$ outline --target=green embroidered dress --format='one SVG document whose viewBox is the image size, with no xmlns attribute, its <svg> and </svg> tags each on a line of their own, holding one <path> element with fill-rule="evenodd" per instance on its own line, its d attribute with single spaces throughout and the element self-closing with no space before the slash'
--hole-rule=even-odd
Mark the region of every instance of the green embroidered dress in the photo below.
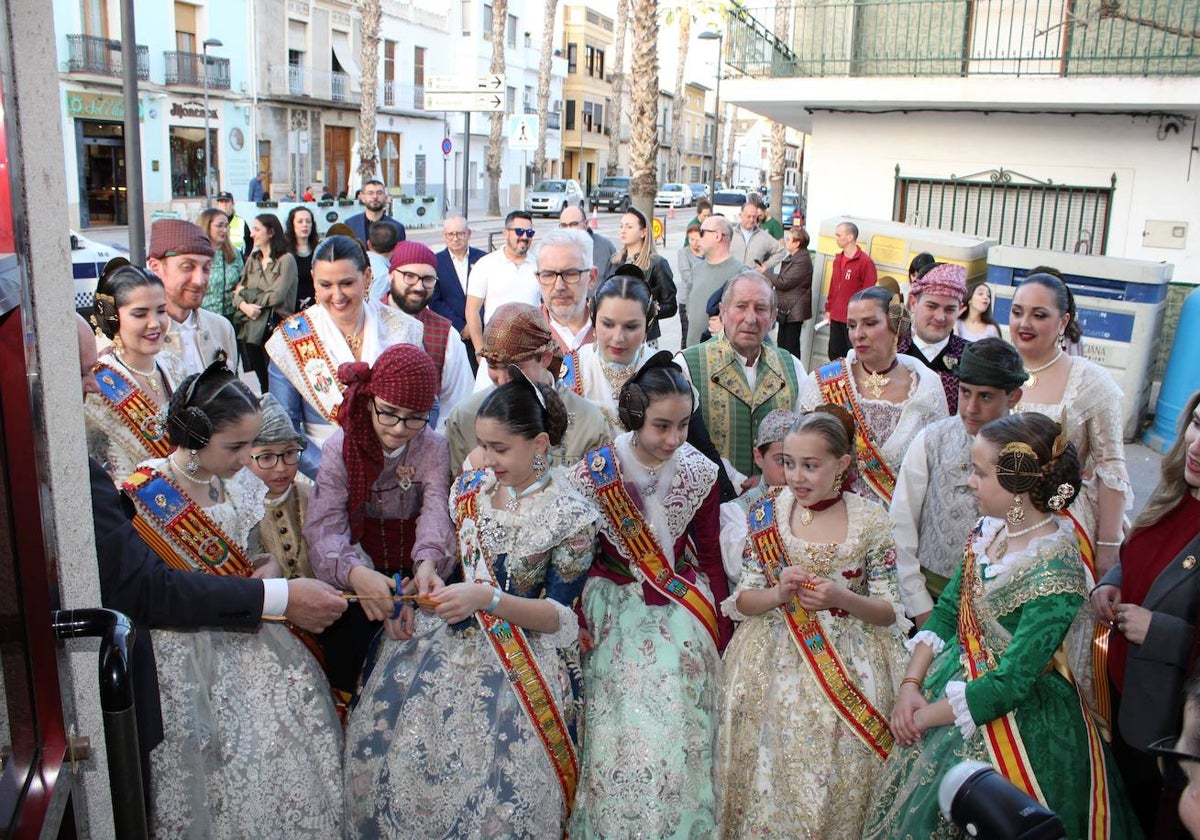
<svg viewBox="0 0 1200 840">
<path fill-rule="evenodd" d="M 1076 689 L 1054 669 L 1052 659 L 1077 616 L 1090 621 L 1085 574 L 1069 521 L 1063 518 L 1056 533 L 1033 540 L 1027 548 L 991 562 L 984 552 L 1001 531 L 1004 521 L 985 517 L 973 538 L 979 589 L 976 606 L 985 645 L 999 662 L 995 669 L 968 683 L 960 659 L 957 620 L 962 566 L 944 591 L 927 623 L 909 644 L 929 643 L 936 653 L 922 692 L 931 703 L 947 696 L 956 715 L 956 724 L 930 729 L 916 746 L 895 748 L 876 787 L 863 838 L 924 840 L 967 837 L 938 810 L 938 787 L 946 771 L 963 760 L 989 761 L 983 725 L 1013 711 L 1034 774 L 1048 806 L 1063 818 L 1069 839 L 1086 837 L 1089 823 L 1090 759 L 1083 713 Z M 1108 836 L 1115 838 L 1141 837 L 1106 744 L 1105 753 L 1111 822 Z"/>
</svg>

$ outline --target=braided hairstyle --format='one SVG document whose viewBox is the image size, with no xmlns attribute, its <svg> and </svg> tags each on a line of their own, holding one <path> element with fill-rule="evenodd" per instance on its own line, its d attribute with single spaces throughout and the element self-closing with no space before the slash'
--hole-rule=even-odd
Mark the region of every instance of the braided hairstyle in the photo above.
<svg viewBox="0 0 1200 840">
<path fill-rule="evenodd" d="M 637 301 L 645 317 L 647 332 L 658 315 L 658 304 L 654 297 L 641 269 L 629 262 L 618 267 L 613 275 L 602 281 L 593 293 L 590 307 L 592 324 L 595 328 L 598 309 L 603 300 L 611 298 Z"/>
<path fill-rule="evenodd" d="M 676 395 L 687 396 L 692 403 L 693 413 L 695 409 L 693 388 L 674 361 L 670 351 L 659 351 L 646 361 L 633 377 L 625 383 L 618 395 L 618 418 L 627 430 L 636 431 L 642 428 L 648 408 L 657 399 Z"/>
<path fill-rule="evenodd" d="M 1067 440 L 1062 426 L 1042 414 L 1028 412 L 997 419 L 983 426 L 979 434 L 986 440 L 999 448 L 996 470 L 998 484 L 1007 491 L 1016 494 L 1028 493 L 1033 506 L 1042 513 L 1055 513 L 1069 506 L 1078 494 L 1081 486 L 1081 464 L 1075 445 Z"/>
<path fill-rule="evenodd" d="M 147 287 L 164 288 L 161 279 L 145 268 L 133 265 L 125 257 L 116 257 L 106 262 L 94 295 L 92 323 L 111 341 L 119 334 L 119 309 L 127 303 L 130 296 L 137 289 Z"/>
<path fill-rule="evenodd" d="M 258 400 L 225 364 L 222 356 L 208 366 L 203 372 L 186 377 L 172 395 L 167 410 L 167 425 L 169 441 L 175 447 L 191 450 L 203 449 L 211 440 L 212 436 L 246 416 L 260 411 Z"/>
<path fill-rule="evenodd" d="M 499 386 L 489 393 L 478 410 L 477 417 L 495 420 L 520 437 L 530 440 L 545 432 L 552 447 L 558 445 L 562 440 L 568 425 L 568 413 L 562 400 L 553 387 L 539 382 L 533 382 L 515 365 L 510 365 L 508 370 L 511 378 L 509 382 Z"/>
</svg>

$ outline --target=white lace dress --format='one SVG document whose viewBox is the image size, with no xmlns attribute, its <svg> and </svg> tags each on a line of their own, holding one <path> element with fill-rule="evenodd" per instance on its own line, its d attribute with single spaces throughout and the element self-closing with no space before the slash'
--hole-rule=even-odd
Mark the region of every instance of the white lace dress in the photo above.
<svg viewBox="0 0 1200 840">
<path fill-rule="evenodd" d="M 153 833 L 159 838 L 255 838 L 327 840 L 342 832 L 341 754 L 342 732 L 326 678 L 315 658 L 297 637 L 281 624 L 266 623 L 251 631 L 195 630 L 152 630 L 164 726 L 164 741 L 151 752 Z M 264 511 L 265 485 L 245 469 L 225 482 L 225 501 L 204 510 L 210 519 L 243 550 L 256 535 Z M 158 460 L 144 464 L 161 471 L 166 461 Z"/>
</svg>

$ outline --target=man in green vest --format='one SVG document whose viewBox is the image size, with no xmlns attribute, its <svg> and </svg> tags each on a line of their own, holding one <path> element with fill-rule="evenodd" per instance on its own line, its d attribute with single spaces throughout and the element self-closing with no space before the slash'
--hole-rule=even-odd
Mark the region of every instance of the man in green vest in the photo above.
<svg viewBox="0 0 1200 840">
<path fill-rule="evenodd" d="M 753 485 L 760 470 L 753 457 L 755 433 L 762 419 L 774 409 L 798 410 L 799 384 L 807 375 L 800 361 L 791 354 L 764 340 L 776 322 L 777 310 L 774 287 L 759 271 L 745 269 L 732 278 L 725 288 L 720 307 L 723 334 L 686 349 L 677 357 L 699 394 L 699 407 L 712 439 L 730 469 L 730 477 L 737 486 L 734 470 L 740 474 L 744 488 Z"/>
</svg>

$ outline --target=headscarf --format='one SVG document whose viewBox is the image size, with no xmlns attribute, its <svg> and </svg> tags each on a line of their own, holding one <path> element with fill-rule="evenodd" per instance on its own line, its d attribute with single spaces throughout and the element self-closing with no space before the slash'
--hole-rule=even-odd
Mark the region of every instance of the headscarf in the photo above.
<svg viewBox="0 0 1200 840">
<path fill-rule="evenodd" d="M 261 397 L 260 406 L 263 416 L 262 427 L 259 434 L 254 441 L 254 445 L 270 445 L 284 443 L 294 443 L 302 450 L 307 449 L 308 441 L 306 436 L 296 431 L 291 419 L 282 405 L 274 395 L 268 393 Z"/>
<path fill-rule="evenodd" d="M 966 297 L 966 270 L 964 266 L 948 263 L 938 263 L 923 273 L 911 283 L 910 292 L 915 295 L 930 294 L 954 298 L 962 302 Z"/>
<path fill-rule="evenodd" d="M 768 413 L 759 424 L 757 435 L 754 444 L 756 448 L 783 441 L 799 416 L 795 412 L 785 409 L 775 409 Z"/>
<path fill-rule="evenodd" d="M 501 367 L 540 357 L 547 351 L 555 352 L 557 347 L 545 318 L 538 308 L 529 304 L 509 303 L 498 308 L 489 320 L 484 332 L 480 355 L 492 366 Z"/>
<path fill-rule="evenodd" d="M 363 362 L 343 363 L 338 370 L 339 381 L 347 385 L 343 401 L 337 410 L 337 420 L 344 432 L 342 454 L 347 473 L 349 521 L 352 543 L 362 539 L 365 504 L 384 466 L 384 451 L 373 426 L 374 412 L 371 404 L 376 397 L 391 405 L 422 413 L 433 410 L 438 384 L 438 373 L 435 363 L 422 348 L 407 344 L 397 344 L 386 349 L 371 367 Z"/>
</svg>

